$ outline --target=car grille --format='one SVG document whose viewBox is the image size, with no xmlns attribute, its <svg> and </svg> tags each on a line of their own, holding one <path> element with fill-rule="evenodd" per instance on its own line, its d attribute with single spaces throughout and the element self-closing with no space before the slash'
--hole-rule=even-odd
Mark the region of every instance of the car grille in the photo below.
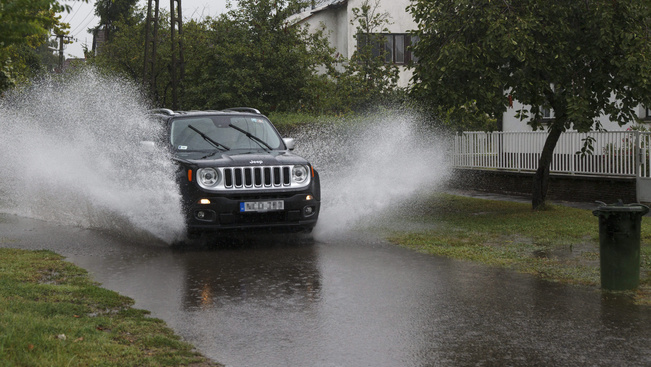
<svg viewBox="0 0 651 367">
<path fill-rule="evenodd" d="M 266 167 L 233 167 L 223 168 L 224 186 L 225 189 L 249 189 L 291 187 L 291 166 L 268 166 Z"/>
</svg>

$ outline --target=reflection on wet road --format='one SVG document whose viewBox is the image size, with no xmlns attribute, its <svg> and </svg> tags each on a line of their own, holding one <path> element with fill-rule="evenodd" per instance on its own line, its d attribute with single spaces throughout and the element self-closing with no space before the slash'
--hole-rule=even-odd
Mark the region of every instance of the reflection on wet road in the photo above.
<svg viewBox="0 0 651 367">
<path fill-rule="evenodd" d="M 559 365 L 588 366 L 651 366 L 651 308 L 632 305 L 629 301 L 588 288 L 564 286 L 497 269 L 413 253 L 390 245 L 376 238 L 357 233 L 317 241 L 294 237 L 268 237 L 246 238 L 246 245 L 209 249 L 181 249 L 0 214 L 0 246 L 51 249 L 90 271 L 94 278 L 104 286 L 136 299 L 136 307 L 150 310 L 208 357 L 230 366 L 445 366 L 478 365 L 544 366 Z"/>
</svg>

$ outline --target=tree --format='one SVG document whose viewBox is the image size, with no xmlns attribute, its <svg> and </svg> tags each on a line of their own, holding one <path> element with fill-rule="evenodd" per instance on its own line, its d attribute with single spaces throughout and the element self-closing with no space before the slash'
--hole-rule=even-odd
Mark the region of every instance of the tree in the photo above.
<svg viewBox="0 0 651 367">
<path fill-rule="evenodd" d="M 408 8 L 418 24 L 416 35 L 421 38 L 414 51 L 420 60 L 415 69 L 413 94 L 430 104 L 448 109 L 470 104 L 495 119 L 506 111 L 510 97 L 530 106 L 518 112 L 535 129 L 546 128 L 549 133 L 541 155 L 532 188 L 532 207 L 537 210 L 543 206 L 546 196 L 552 154 L 561 133 L 571 128 L 583 132 L 601 128 L 597 119 L 602 113 L 621 124 L 637 119 L 635 109 L 639 103 L 651 106 L 651 38 L 651 4 L 645 0 L 515 0 L 493 1 L 467 0 L 417 0 Z M 545 127 L 542 123 L 544 109 L 553 109 L 555 119 Z"/>
<path fill-rule="evenodd" d="M 186 28 L 186 53 L 185 94 L 182 103 L 193 108 L 223 108 L 241 105 L 255 106 L 266 111 L 295 109 L 300 104 L 306 89 L 316 74 L 316 69 L 330 50 L 324 48 L 324 43 L 308 33 L 306 28 L 291 23 L 287 20 L 306 4 L 302 1 L 292 0 L 240 0 L 237 7 L 215 19 L 209 19 L 202 25 L 196 24 Z"/>
<path fill-rule="evenodd" d="M 48 31 L 58 23 L 54 13 L 71 9 L 61 5 L 55 0 L 0 0 L 0 46 L 5 47 L 14 44 L 23 44 L 29 42 L 29 37 L 37 35 L 47 35 Z"/>
<path fill-rule="evenodd" d="M 356 39 L 358 47 L 350 59 L 345 65 L 344 72 L 337 76 L 339 88 L 347 94 L 348 104 L 355 108 L 383 102 L 395 95 L 398 89 L 397 84 L 399 73 L 398 67 L 391 62 L 387 62 L 388 51 L 385 46 L 386 42 L 386 37 L 385 33 L 389 33 L 387 27 L 391 22 L 391 16 L 388 12 L 379 13 L 379 0 L 372 4 L 369 0 L 364 0 L 358 8 L 352 8 L 353 18 L 350 23 L 356 26 Z"/>
<path fill-rule="evenodd" d="M 354 21 L 359 23 L 358 31 L 373 40 L 360 48 L 342 71 L 336 71 L 334 51 L 330 46 L 323 30 L 309 33 L 307 27 L 292 21 L 293 17 L 307 3 L 300 0 L 240 0 L 237 7 L 218 17 L 186 22 L 183 31 L 184 59 L 183 93 L 180 97 L 181 109 L 219 109 L 237 106 L 253 106 L 265 111 L 299 111 L 318 112 L 347 111 L 354 107 L 380 101 L 395 95 L 398 72 L 396 65 L 386 63 L 383 33 L 387 15 L 375 13 L 375 8 L 368 5 L 359 9 Z M 96 64 L 138 80 L 142 79 L 144 13 L 140 10 L 113 23 L 115 29 L 111 38 L 104 45 L 101 53 L 91 61 Z M 156 86 L 151 92 L 158 104 L 166 105 L 169 95 L 169 65 L 170 59 L 169 22 L 159 21 L 156 72 Z M 166 19 L 167 15 L 161 13 L 160 19 Z"/>
<path fill-rule="evenodd" d="M 107 33 L 107 38 L 110 38 L 117 27 L 116 22 L 126 20 L 132 16 L 134 11 L 134 7 L 138 0 L 97 0 L 95 4 L 95 14 L 101 19 L 97 28 L 103 27 Z"/>
<path fill-rule="evenodd" d="M 185 23 L 183 28 L 184 64 L 183 92 L 179 100 L 181 109 L 221 109 L 236 106 L 253 106 L 265 111 L 298 109 L 301 104 L 315 94 L 311 88 L 318 84 L 317 67 L 330 62 L 329 55 L 333 52 L 327 46 L 327 42 L 321 33 L 309 34 L 306 28 L 291 23 L 288 18 L 306 4 L 298 0 L 240 0 L 237 7 L 216 18 L 208 18 L 199 21 L 191 20 Z M 142 80 L 144 32 L 144 11 L 138 10 L 134 14 L 113 23 L 115 32 L 103 47 L 102 52 L 91 61 L 104 68 L 121 73 L 135 80 Z M 169 23 L 169 14 L 161 10 L 158 34 L 156 72 L 156 85 L 151 92 L 156 104 L 167 106 L 170 96 L 170 67 L 171 51 Z"/>
<path fill-rule="evenodd" d="M 364 110 L 378 106 L 398 102 L 400 97 L 406 96 L 404 88 L 398 88 L 399 68 L 390 61 L 392 55 L 387 47 L 387 34 L 391 16 L 386 12 L 380 12 L 379 1 L 372 3 L 368 0 L 364 0 L 359 7 L 352 9 L 353 16 L 349 23 L 356 27 L 355 38 L 358 44 L 350 60 L 335 54 L 324 35 L 327 31 L 324 27 L 313 34 L 314 39 L 310 42 L 311 48 L 315 44 L 320 44 L 321 69 L 309 81 L 309 86 L 303 90 L 304 110 L 320 113 L 344 113 L 354 110 Z"/>
<path fill-rule="evenodd" d="M 71 7 L 61 5 L 55 0 L 0 0 L 0 92 L 15 85 L 18 80 L 25 79 L 37 72 L 41 67 L 42 58 L 37 48 L 47 42 L 50 31 L 67 34 L 68 25 L 60 21 L 61 16 L 56 16 L 56 12 L 69 11 Z"/>
<path fill-rule="evenodd" d="M 95 57 L 88 58 L 89 62 L 94 64 L 103 69 L 121 74 L 139 83 L 143 80 L 144 39 L 145 15 L 145 9 L 134 9 L 133 13 L 113 22 L 114 30 L 110 39 L 103 44 L 101 52 Z M 160 13 L 159 30 L 158 28 L 159 41 L 157 45 L 158 53 L 156 67 L 153 71 L 156 75 L 156 84 L 150 92 L 154 100 L 166 103 L 166 89 L 170 81 L 169 73 L 170 53 L 169 30 L 170 22 L 162 21 L 169 18 L 169 13 L 162 9 Z"/>
</svg>

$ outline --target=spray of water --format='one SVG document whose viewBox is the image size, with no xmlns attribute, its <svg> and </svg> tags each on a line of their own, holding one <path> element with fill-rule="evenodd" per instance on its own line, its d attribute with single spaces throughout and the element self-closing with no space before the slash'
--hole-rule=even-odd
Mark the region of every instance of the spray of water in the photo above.
<svg viewBox="0 0 651 367">
<path fill-rule="evenodd" d="M 183 237 L 184 225 L 179 195 L 174 176 L 175 169 L 168 153 L 162 149 L 144 150 L 140 142 L 159 136 L 161 127 L 147 118 L 147 107 L 135 86 L 120 78 L 103 76 L 90 68 L 64 80 L 46 79 L 36 83 L 28 90 L 12 93 L 0 100 L 0 195 L 0 211 L 59 223 L 103 230 L 130 237 L 154 237 L 169 243 Z M 421 194 L 427 195 L 444 181 L 449 173 L 444 158 L 445 147 L 433 132 L 420 125 L 414 115 L 402 112 L 371 116 L 353 123 L 345 121 L 309 127 L 299 134 L 297 153 L 309 159 L 320 170 L 322 189 L 322 211 L 315 233 L 316 237 L 345 232 L 362 223 L 373 220 Z"/>
<path fill-rule="evenodd" d="M 121 235 L 154 237 L 169 243 L 183 235 L 184 227 L 179 194 L 174 179 L 174 167 L 166 151 L 147 151 L 142 148 L 141 141 L 154 139 L 161 127 L 146 117 L 147 108 L 135 86 L 119 78 L 103 76 L 92 70 L 86 70 L 64 80 L 45 79 L 37 82 L 27 90 L 12 93 L 0 101 L 0 173 L 0 210 L 24 216 L 65 224 L 111 231 Z"/>
<path fill-rule="evenodd" d="M 368 116 L 361 121 L 325 124 L 301 132 L 298 137 L 297 153 L 307 158 L 319 169 L 322 188 L 322 209 L 315 234 L 318 238 L 345 232 L 361 224 L 369 224 L 391 212 L 397 216 L 396 209 L 421 196 L 426 197 L 443 184 L 449 175 L 449 169 L 445 159 L 445 144 L 432 129 L 426 127 L 415 114 L 404 112 L 390 112 L 379 115 Z"/>
</svg>

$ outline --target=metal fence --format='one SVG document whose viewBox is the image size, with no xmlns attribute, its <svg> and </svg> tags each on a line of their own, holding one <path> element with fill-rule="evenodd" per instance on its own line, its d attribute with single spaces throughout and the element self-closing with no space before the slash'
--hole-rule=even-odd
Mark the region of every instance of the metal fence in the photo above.
<svg viewBox="0 0 651 367">
<path fill-rule="evenodd" d="M 557 173 L 610 176 L 627 176 L 650 177 L 649 151 L 651 147 L 651 133 L 635 131 L 617 131 L 615 132 L 592 132 L 588 133 L 566 132 L 561 135 L 554 152 L 550 170 Z M 455 136 L 453 163 L 455 167 L 523 171 L 535 171 L 548 134 L 544 132 L 464 132 Z M 591 149 L 583 150 L 587 141 L 591 142 Z"/>
</svg>

